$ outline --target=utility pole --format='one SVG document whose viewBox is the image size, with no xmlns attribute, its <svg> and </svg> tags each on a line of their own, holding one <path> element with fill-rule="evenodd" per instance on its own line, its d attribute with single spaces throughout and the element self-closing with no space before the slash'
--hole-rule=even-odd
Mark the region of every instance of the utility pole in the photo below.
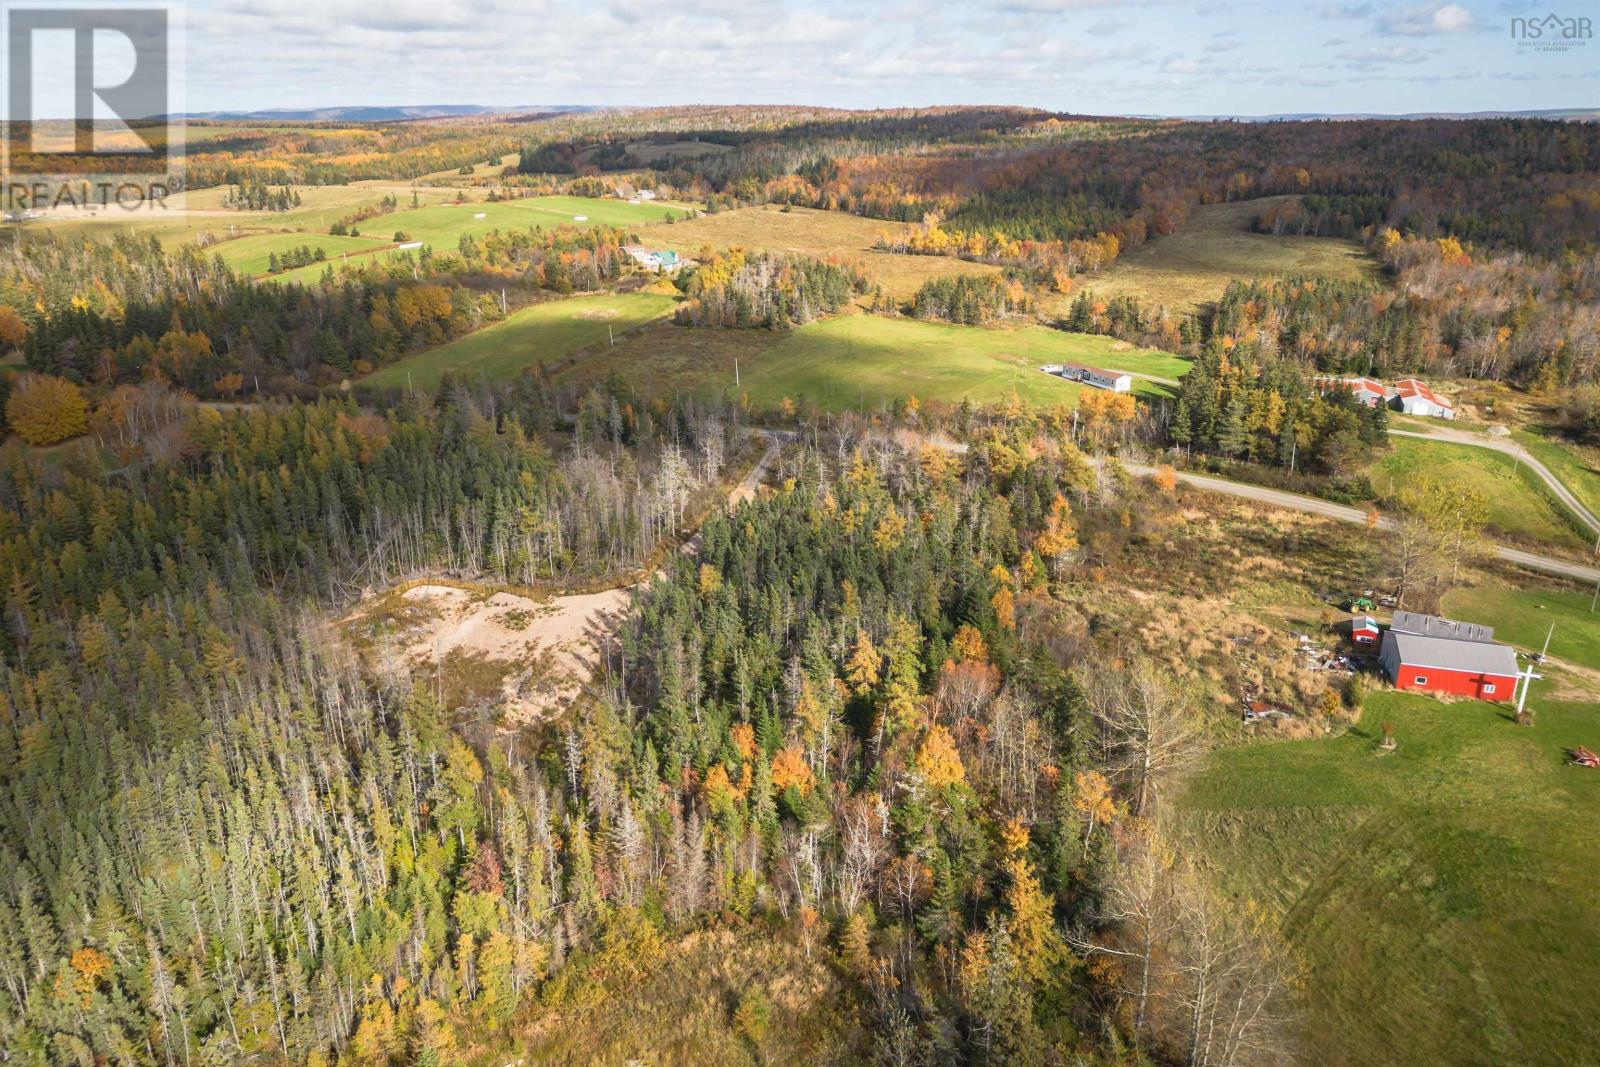
<svg viewBox="0 0 1600 1067">
<path fill-rule="evenodd" d="M 736 383 L 736 390 L 740 388 L 740 373 L 738 357 L 734 357 L 735 375 Z"/>
</svg>

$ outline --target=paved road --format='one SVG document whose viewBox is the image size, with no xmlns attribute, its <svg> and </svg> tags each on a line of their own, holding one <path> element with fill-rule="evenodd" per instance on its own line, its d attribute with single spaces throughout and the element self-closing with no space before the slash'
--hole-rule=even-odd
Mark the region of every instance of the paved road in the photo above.
<svg viewBox="0 0 1600 1067">
<path fill-rule="evenodd" d="M 1454 428 L 1442 427 L 1429 432 L 1389 429 L 1392 436 L 1439 441 L 1489 449 L 1517 458 L 1540 478 L 1567 509 L 1589 528 L 1590 532 L 1600 536 L 1600 518 L 1582 504 L 1572 492 L 1555 475 L 1520 444 L 1508 438 L 1497 438 Z"/>
<path fill-rule="evenodd" d="M 1178 471 L 1179 480 L 1190 486 L 1284 508 L 1323 516 L 1346 522 L 1365 525 L 1368 519 L 1365 510 L 1295 493 L 1232 481 L 1211 476 Z M 1600 583 L 1600 569 L 1493 543 L 1490 550 L 1499 558 L 1517 565 L 1587 582 Z M 1157 472 L 1155 467 L 1143 464 L 1125 463 L 1125 468 L 1136 475 L 1149 476 Z M 1379 529 L 1393 529 L 1394 523 L 1391 518 L 1379 516 Z"/>
</svg>

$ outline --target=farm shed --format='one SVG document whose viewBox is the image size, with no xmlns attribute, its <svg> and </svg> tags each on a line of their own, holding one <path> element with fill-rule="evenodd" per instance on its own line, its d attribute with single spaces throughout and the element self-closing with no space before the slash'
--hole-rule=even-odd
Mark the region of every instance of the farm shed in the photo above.
<svg viewBox="0 0 1600 1067">
<path fill-rule="evenodd" d="M 1450 420 L 1455 419 L 1455 409 L 1451 404 L 1440 397 L 1425 383 L 1416 379 L 1405 379 L 1397 382 L 1395 388 L 1395 403 L 1405 414 Z"/>
<path fill-rule="evenodd" d="M 1386 677 L 1399 689 L 1446 693 L 1476 699 L 1509 702 L 1514 696 L 1518 670 L 1515 652 L 1508 646 L 1492 641 L 1492 628 L 1407 612 L 1398 612 L 1394 624 L 1383 636 L 1379 662 Z"/>
<path fill-rule="evenodd" d="M 1380 628 L 1376 620 L 1370 616 L 1357 616 L 1351 620 L 1351 640 L 1355 645 L 1367 647 L 1377 647 L 1381 634 Z"/>
<path fill-rule="evenodd" d="M 1369 408 L 1387 404 L 1390 394 L 1382 382 L 1370 378 L 1361 377 L 1357 378 L 1317 378 L 1316 383 L 1325 393 L 1342 387 L 1349 390 L 1359 404 Z"/>
<path fill-rule="evenodd" d="M 1325 392 L 1332 392 L 1342 389 L 1348 390 L 1360 405 L 1367 407 L 1387 406 L 1410 415 L 1451 420 L 1455 418 L 1454 406 L 1435 393 L 1426 383 L 1414 378 L 1403 379 L 1390 386 L 1376 379 L 1361 377 L 1351 378 L 1321 377 L 1314 380 L 1318 388 Z"/>
</svg>

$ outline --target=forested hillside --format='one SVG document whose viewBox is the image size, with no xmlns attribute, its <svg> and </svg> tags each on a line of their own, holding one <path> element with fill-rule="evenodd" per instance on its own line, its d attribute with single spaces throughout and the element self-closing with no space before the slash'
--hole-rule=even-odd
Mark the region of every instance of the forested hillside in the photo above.
<svg viewBox="0 0 1600 1067">
<path fill-rule="evenodd" d="M 0 709 L 0 1037 L 17 1062 L 462 1062 L 503 1040 L 530 1011 L 559 1010 L 617 939 L 675 937 L 710 922 L 771 931 L 836 961 L 884 1063 L 957 1058 L 1004 1064 L 1106 1054 L 1120 987 L 1068 945 L 1068 927 L 1099 946 L 1124 934 L 1102 903 L 1110 855 L 1147 846 L 1109 836 L 1123 815 L 1149 815 L 1164 770 L 1139 753 L 1187 729 L 1180 690 L 1148 664 L 1114 665 L 1088 690 L 1052 651 L 1062 639 L 1043 591 L 1077 549 L 1071 496 L 1090 506 L 1094 474 L 1073 445 L 1005 415 L 968 463 L 937 449 L 894 450 L 840 436 L 831 453 L 797 452 L 774 491 L 704 525 L 696 556 L 674 553 L 625 621 L 598 691 L 545 723 L 511 730 L 471 708 L 445 707 L 422 677 L 366 671 L 320 616 L 362 584 L 442 569 L 527 583 L 624 574 L 675 532 L 703 465 L 686 459 L 726 426 L 724 414 L 686 409 L 585 428 L 557 455 L 521 429 L 541 419 L 533 387 L 514 393 L 448 389 L 437 404 L 376 415 L 331 402 L 220 415 L 170 402 L 108 478 L 86 458 L 48 462 L 11 452 L 0 481 L 6 682 Z M 1155 1042 L 1182 1042 L 1196 1024 L 1181 1014 L 1131 1024 Z M 1210 1018 L 1202 1020 L 1253 1046 L 1273 1029 Z M 1188 979 L 1162 968 L 1158 981 L 1175 997 Z"/>
</svg>

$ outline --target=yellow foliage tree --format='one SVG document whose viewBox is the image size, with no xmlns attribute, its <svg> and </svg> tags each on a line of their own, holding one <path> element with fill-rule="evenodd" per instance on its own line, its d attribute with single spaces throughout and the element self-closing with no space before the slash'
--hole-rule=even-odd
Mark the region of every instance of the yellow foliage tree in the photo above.
<svg viewBox="0 0 1600 1067">
<path fill-rule="evenodd" d="M 11 428 L 31 445 L 49 445 L 82 434 L 87 427 L 87 404 L 78 385 L 61 378 L 42 375 L 28 375 L 17 384 L 6 404 L 6 417 Z"/>
<path fill-rule="evenodd" d="M 698 588 L 701 595 L 706 598 L 719 590 L 723 581 L 721 573 L 715 568 L 707 564 L 701 564 L 698 573 Z"/>
<path fill-rule="evenodd" d="M 1092 835 L 1097 825 L 1109 823 L 1114 817 L 1116 809 L 1109 781 L 1098 771 L 1091 770 L 1075 774 L 1072 801 L 1073 806 L 1086 820 L 1084 836 L 1084 851 L 1086 856 Z"/>
<path fill-rule="evenodd" d="M 874 528 L 872 535 L 873 542 L 878 549 L 885 552 L 891 551 L 901 543 L 907 526 L 906 521 L 898 510 L 890 509 Z"/>
<path fill-rule="evenodd" d="M 916 758 L 917 769 L 927 784 L 936 789 L 962 783 L 965 777 L 960 755 L 949 732 L 944 726 L 937 724 L 931 727 L 918 750 Z"/>
<path fill-rule="evenodd" d="M 1007 865 L 1010 881 L 1006 896 L 1009 913 L 1007 928 L 1023 971 L 1035 983 L 1044 984 L 1068 957 L 1066 944 L 1054 921 L 1052 903 L 1041 890 L 1039 882 L 1024 854 L 1013 855 Z"/>
<path fill-rule="evenodd" d="M 1011 589 L 1007 586 L 1002 586 L 991 598 L 991 605 L 995 613 L 997 621 L 1004 629 L 1015 630 L 1015 598 Z"/>
<path fill-rule="evenodd" d="M 878 681 L 881 664 L 881 657 L 872 643 L 870 638 L 863 629 L 859 629 L 852 654 L 845 667 L 845 676 L 855 695 L 865 695 Z"/>
<path fill-rule="evenodd" d="M 1055 497 L 1044 528 L 1036 539 L 1035 548 L 1043 558 L 1053 560 L 1059 560 L 1078 548 L 1075 523 L 1066 499 L 1058 493 Z"/>
<path fill-rule="evenodd" d="M 958 660 L 986 663 L 988 659 L 988 650 L 981 632 L 969 624 L 963 624 L 957 629 L 952 642 L 952 648 Z"/>
</svg>

